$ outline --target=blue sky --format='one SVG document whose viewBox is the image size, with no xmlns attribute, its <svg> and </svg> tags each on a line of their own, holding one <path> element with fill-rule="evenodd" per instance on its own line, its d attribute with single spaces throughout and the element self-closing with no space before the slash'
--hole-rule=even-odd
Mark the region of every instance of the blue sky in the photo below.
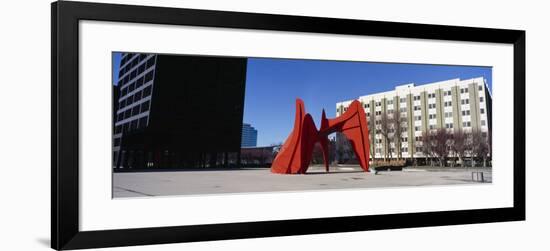
<svg viewBox="0 0 550 251">
<path fill-rule="evenodd" d="M 119 83 L 117 83 L 120 66 L 121 53 L 115 52 L 112 53 L 113 64 L 113 68 L 112 77 L 113 85 L 117 85 Z"/>
<path fill-rule="evenodd" d="M 456 78 L 466 79 L 476 77 L 485 77 L 492 90 L 491 67 L 456 66 L 412 64 L 354 62 L 307 60 L 268 59 L 252 58 L 248 60 L 244 116 L 243 122 L 249 123 L 258 130 L 258 147 L 284 141 L 292 129 L 295 110 L 295 99 L 299 97 L 305 102 L 306 111 L 312 115 L 317 126 L 319 126 L 322 109 L 326 111 L 328 118 L 335 117 L 336 103 L 341 101 L 354 99 L 364 95 L 392 90 L 398 85 L 412 83 L 419 85 Z"/>
<path fill-rule="evenodd" d="M 295 110 L 295 98 L 301 98 L 305 103 L 306 111 L 313 116 L 315 123 L 319 126 L 322 109 L 326 111 L 328 118 L 335 117 L 335 104 L 340 101 L 354 99 L 364 95 L 392 90 L 398 85 L 412 83 L 419 85 L 456 78 L 465 79 L 476 77 L 485 77 L 492 91 L 492 67 L 462 66 L 358 62 L 311 60 L 278 59 L 260 58 L 249 58 L 246 78 L 245 105 L 243 123 L 249 123 L 258 130 L 258 146 L 263 146 L 284 141 L 292 129 Z M 120 53 L 113 53 L 113 85 L 118 78 L 120 58 Z"/>
</svg>

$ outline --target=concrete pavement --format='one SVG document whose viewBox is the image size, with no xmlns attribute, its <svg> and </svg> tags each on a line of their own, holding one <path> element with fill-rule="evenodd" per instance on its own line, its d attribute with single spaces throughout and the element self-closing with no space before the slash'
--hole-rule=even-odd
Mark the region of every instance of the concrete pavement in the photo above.
<svg viewBox="0 0 550 251">
<path fill-rule="evenodd" d="M 472 171 L 483 171 L 485 179 L 485 184 L 492 182 L 492 172 L 490 168 L 471 169 L 455 168 L 405 168 L 404 171 L 378 172 L 378 174 L 362 172 L 358 166 L 346 166 L 330 167 L 331 173 L 325 173 L 323 166 L 313 166 L 308 170 L 308 174 L 302 175 L 290 175 L 272 174 L 268 168 L 252 168 L 221 170 L 204 170 L 113 173 L 113 198 L 153 196 L 188 195 L 207 194 L 265 192 L 334 189 L 371 188 L 388 187 L 413 186 L 475 184 L 483 184 L 472 180 Z"/>
</svg>

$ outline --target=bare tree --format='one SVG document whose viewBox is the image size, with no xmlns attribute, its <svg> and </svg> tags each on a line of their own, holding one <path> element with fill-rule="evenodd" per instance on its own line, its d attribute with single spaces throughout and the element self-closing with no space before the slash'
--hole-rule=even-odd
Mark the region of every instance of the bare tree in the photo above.
<svg viewBox="0 0 550 251">
<path fill-rule="evenodd" d="M 376 130 L 374 120 L 375 122 L 375 117 L 371 113 L 370 117 L 367 117 L 368 130 L 369 134 L 369 149 L 371 158 L 374 162 L 375 156 L 374 150 L 375 148 L 375 142 L 374 144 L 375 139 L 372 137 L 372 133 L 370 132 L 375 132 Z"/>
<path fill-rule="evenodd" d="M 486 167 L 486 161 L 490 150 L 488 142 L 488 137 L 485 136 L 481 131 L 477 130 L 474 130 L 471 135 L 472 139 L 472 167 L 476 166 L 475 165 L 475 159 L 480 157 L 483 161 L 483 167 Z"/>
<path fill-rule="evenodd" d="M 312 161 L 311 159 L 312 164 L 321 164 L 324 162 L 322 150 L 321 145 L 318 143 L 317 142 L 314 146 L 312 154 Z"/>
<path fill-rule="evenodd" d="M 469 145 L 467 141 L 467 136 L 463 130 L 461 129 L 455 129 L 453 135 L 452 149 L 454 153 L 458 158 L 462 166 L 464 166 L 464 158 L 468 149 Z"/>
<path fill-rule="evenodd" d="M 422 152 L 425 157 L 426 165 L 427 165 L 429 156 L 430 157 L 432 157 L 432 144 L 431 139 L 432 135 L 427 131 L 423 131 L 425 132 L 422 132 L 421 139 L 417 141 L 418 146 L 421 148 Z"/>
<path fill-rule="evenodd" d="M 406 130 L 407 123 L 406 122 L 406 118 L 402 118 L 399 109 L 394 109 L 392 119 L 394 123 L 394 127 L 393 127 L 395 143 L 395 149 L 397 149 L 397 160 L 400 160 L 402 157 L 402 153 L 401 149 L 402 145 L 402 135 Z"/>
<path fill-rule="evenodd" d="M 431 140 L 430 140 L 432 147 L 432 151 L 435 156 L 439 159 L 439 163 L 441 167 L 445 166 L 444 162 L 447 157 L 449 153 L 449 148 L 451 137 L 450 133 L 448 133 L 446 129 L 440 128 L 435 131 L 430 133 L 431 135 Z"/>
<path fill-rule="evenodd" d="M 334 144 L 336 149 L 335 154 L 338 160 L 338 163 L 345 163 L 349 161 L 350 160 L 355 159 L 355 154 L 352 146 L 351 143 L 343 133 L 337 132 L 336 135 L 335 142 Z"/>
<path fill-rule="evenodd" d="M 391 132 L 391 128 L 392 120 L 385 111 L 381 115 L 379 130 L 380 135 L 385 139 L 384 150 L 384 161 L 387 161 L 388 157 L 388 152 L 389 154 L 390 159 L 391 157 L 391 153 L 389 150 L 389 144 L 391 141 L 391 135 L 390 137 Z"/>
</svg>

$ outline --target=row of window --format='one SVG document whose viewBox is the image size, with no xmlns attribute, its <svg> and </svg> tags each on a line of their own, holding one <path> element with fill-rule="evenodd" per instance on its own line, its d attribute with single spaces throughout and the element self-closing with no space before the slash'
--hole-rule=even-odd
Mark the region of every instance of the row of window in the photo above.
<svg viewBox="0 0 550 251">
<path fill-rule="evenodd" d="M 151 71 L 137 79 L 136 81 L 125 87 L 121 89 L 121 96 L 124 96 L 147 83 L 153 79 L 154 71 Z"/>
<path fill-rule="evenodd" d="M 135 55 L 137 54 L 131 53 L 127 53 L 122 56 L 120 64 L 121 66 L 125 64 Z"/>
<path fill-rule="evenodd" d="M 150 110 L 150 101 L 145 101 L 147 102 L 143 102 L 141 105 L 137 105 L 130 109 L 127 109 L 126 111 L 118 113 L 117 116 L 116 121 L 121 121 L 125 119 L 127 119 L 131 117 Z"/>
<path fill-rule="evenodd" d="M 150 96 L 152 91 L 152 86 L 148 86 L 145 88 L 137 92 L 133 95 L 126 97 L 128 98 L 122 99 L 119 103 L 119 109 L 121 109 L 134 103 L 142 99 L 143 98 Z"/>
<path fill-rule="evenodd" d="M 452 101 L 445 101 L 444 103 L 444 107 L 448 107 L 452 106 Z M 469 99 L 462 99 L 461 102 L 462 105 L 469 104 Z M 428 104 L 428 108 L 431 109 L 437 108 L 435 103 L 432 104 Z M 415 111 L 420 110 L 420 106 L 414 106 L 414 109 Z M 399 109 L 402 112 L 406 112 L 406 108 L 404 107 L 403 107 Z M 381 102 L 376 102 L 375 104 L 376 106 L 380 106 L 381 104 Z M 364 104 L 364 108 L 369 108 L 369 104 L 367 103 L 368 104 Z M 483 102 L 485 98 L 481 97 L 480 97 L 480 102 Z M 347 107 L 344 107 L 343 110 L 344 112 L 347 111 Z M 392 100 L 391 103 L 388 100 L 388 104 L 394 104 Z M 416 101 L 416 97 L 420 98 L 419 97 L 421 96 L 414 96 Z M 337 111 L 340 112 L 340 108 L 338 108 Z M 152 74 L 150 77 L 151 77 L 152 80 Z M 389 110 L 392 111 L 394 110 Z"/>
<path fill-rule="evenodd" d="M 451 118 L 453 115 L 453 113 L 451 112 L 445 112 L 444 115 L 445 118 Z M 470 110 L 466 110 L 462 111 L 462 116 L 469 116 L 470 114 Z M 434 114 L 429 114 L 428 117 L 430 119 L 436 119 L 438 115 Z M 421 115 L 416 115 L 418 116 L 414 116 L 414 120 L 416 121 L 420 121 L 421 119 Z M 406 117 L 401 117 L 401 122 L 407 122 Z M 369 114 L 371 113 L 367 112 L 367 120 L 370 120 L 369 116 L 371 115 Z M 381 115 L 381 111 L 376 111 L 376 115 Z M 484 114 L 484 109 L 480 109 L 480 113 L 483 114 Z M 380 120 L 377 120 L 376 123 L 377 125 Z"/>
<path fill-rule="evenodd" d="M 124 133 L 124 134 L 135 130 L 144 128 L 146 127 L 148 122 L 148 118 L 146 117 L 141 117 L 143 118 L 136 119 L 115 127 L 115 134 Z M 115 146 L 117 146 L 116 143 Z"/>
<path fill-rule="evenodd" d="M 416 101 L 421 100 L 421 96 L 419 95 L 415 95 L 414 97 L 413 95 L 413 100 Z M 446 96 L 451 96 L 451 91 L 449 90 L 447 91 L 443 91 L 443 95 Z M 428 98 L 435 98 L 437 94 L 433 93 L 428 93 Z M 468 93 L 468 88 L 461 88 L 460 91 L 462 93 Z M 401 98 L 399 99 L 400 103 L 404 103 L 406 102 L 406 98 Z M 387 104 L 389 105 L 393 104 L 393 99 L 388 99 Z M 363 105 L 365 108 L 369 108 L 371 106 L 367 103 Z M 380 106 L 381 104 L 381 102 L 375 102 L 375 106 Z M 483 88 L 480 84 L 479 89 L 481 92 L 483 89 Z"/>
<path fill-rule="evenodd" d="M 144 72 L 151 68 L 152 64 L 154 64 L 154 58 L 149 59 L 146 67 L 146 63 L 141 64 L 139 67 L 134 70 L 129 74 L 120 79 L 119 80 L 119 86 L 122 86 L 130 82 L 135 78 Z M 121 76 L 123 75 L 118 75 Z"/>
<path fill-rule="evenodd" d="M 145 70 L 147 67 L 147 69 L 154 65 L 155 59 L 155 57 L 153 57 L 149 58 L 146 62 L 144 61 L 147 56 L 146 54 L 140 54 L 140 56 L 136 57 L 129 63 L 125 66 L 120 68 L 119 72 L 119 76 L 122 76 L 127 73 L 135 67 L 139 65 L 141 65 L 139 67 L 135 69 L 129 74 L 127 75 L 133 75 L 134 77 Z M 121 66 L 124 65 L 121 62 Z M 131 76 L 130 79 L 132 78 Z"/>
</svg>

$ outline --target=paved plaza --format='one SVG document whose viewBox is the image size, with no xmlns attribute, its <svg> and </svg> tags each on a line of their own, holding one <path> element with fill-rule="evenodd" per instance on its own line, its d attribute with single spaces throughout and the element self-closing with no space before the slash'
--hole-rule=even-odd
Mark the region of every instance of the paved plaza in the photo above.
<svg viewBox="0 0 550 251">
<path fill-rule="evenodd" d="M 371 188 L 411 186 L 446 185 L 469 184 L 489 184 L 492 180 L 492 172 L 490 168 L 438 168 L 424 167 L 406 168 L 401 171 L 381 171 L 376 174 L 364 172 L 357 166 L 346 166 L 330 167 L 331 172 L 326 173 L 323 166 L 313 166 L 308 170 L 308 174 L 302 175 L 288 175 L 274 174 L 267 168 L 221 169 L 212 169 L 176 171 L 154 171 L 113 173 L 113 198 L 132 197 L 186 195 L 232 193 L 239 193 L 289 191 L 332 189 Z M 484 182 L 472 181 L 472 172 L 483 172 Z"/>
</svg>

